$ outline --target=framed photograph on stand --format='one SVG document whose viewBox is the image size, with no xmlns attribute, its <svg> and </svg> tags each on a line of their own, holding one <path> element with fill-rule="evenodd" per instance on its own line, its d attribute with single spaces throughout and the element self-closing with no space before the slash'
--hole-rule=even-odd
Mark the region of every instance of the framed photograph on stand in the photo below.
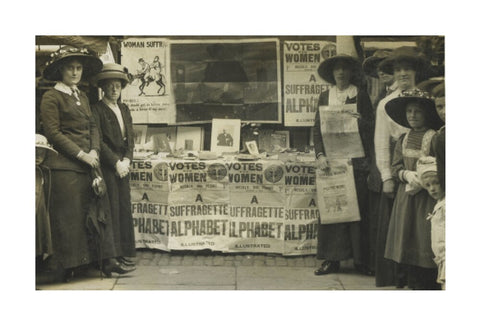
<svg viewBox="0 0 480 325">
<path fill-rule="evenodd" d="M 212 119 L 211 146 L 211 151 L 219 153 L 228 152 L 235 152 L 239 151 L 240 143 L 240 139 L 241 119 Z"/>
</svg>

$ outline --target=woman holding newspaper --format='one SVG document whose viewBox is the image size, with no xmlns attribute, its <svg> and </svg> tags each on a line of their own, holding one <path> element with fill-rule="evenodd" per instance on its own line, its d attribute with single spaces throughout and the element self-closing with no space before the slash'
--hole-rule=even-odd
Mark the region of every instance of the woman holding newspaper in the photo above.
<svg viewBox="0 0 480 325">
<path fill-rule="evenodd" d="M 320 94 L 317 113 L 313 130 L 317 167 L 327 173 L 331 166 L 332 158 L 352 158 L 353 169 L 357 199 L 354 204 L 358 204 L 360 217 L 360 221 L 325 224 L 321 215 L 318 235 L 317 258 L 324 260 L 320 268 L 315 271 L 315 275 L 321 275 L 338 272 L 340 265 L 340 261 L 349 259 L 353 257 L 355 267 L 357 271 L 366 274 L 372 275 L 373 273 L 368 266 L 367 260 L 368 256 L 368 221 L 366 213 L 368 200 L 367 181 L 370 154 L 373 148 L 373 131 L 374 121 L 371 101 L 366 91 L 360 87 L 361 81 L 361 66 L 359 61 L 351 56 L 339 54 L 322 62 L 317 70 L 321 78 L 333 85 L 330 89 Z M 346 119 L 354 120 L 353 126 L 358 127 L 356 132 L 359 139 L 356 152 L 361 150 L 362 154 L 343 154 L 335 151 L 345 152 L 344 148 L 337 146 L 330 146 L 325 135 L 326 130 L 321 128 L 328 121 L 322 121 L 323 112 L 328 111 L 331 107 L 345 107 L 339 110 L 340 114 L 347 114 Z M 346 108 L 353 108 L 351 112 Z"/>
</svg>

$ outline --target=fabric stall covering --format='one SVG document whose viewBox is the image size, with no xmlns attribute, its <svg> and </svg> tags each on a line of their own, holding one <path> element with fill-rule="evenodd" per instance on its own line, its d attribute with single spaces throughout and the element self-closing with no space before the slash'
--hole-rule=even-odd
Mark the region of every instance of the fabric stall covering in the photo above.
<svg viewBox="0 0 480 325">
<path fill-rule="evenodd" d="M 36 36 L 36 45 L 70 45 L 76 47 L 84 47 L 100 55 L 104 54 L 107 50 L 107 46 L 110 36 L 55 36 Z"/>
</svg>

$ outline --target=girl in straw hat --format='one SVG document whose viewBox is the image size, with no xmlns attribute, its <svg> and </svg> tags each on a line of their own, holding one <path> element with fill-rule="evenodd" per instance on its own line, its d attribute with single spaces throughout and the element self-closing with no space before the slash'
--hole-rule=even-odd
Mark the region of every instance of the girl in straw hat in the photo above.
<svg viewBox="0 0 480 325">
<path fill-rule="evenodd" d="M 92 78 L 92 85 L 102 88 L 104 97 L 92 107 L 93 112 L 102 136 L 100 141 L 102 170 L 108 190 L 116 255 L 117 263 L 110 263 L 106 268 L 106 274 L 114 272 L 123 274 L 134 270 L 134 263 L 130 258 L 136 256 L 133 220 L 131 210 L 129 175 L 130 164 L 133 158 L 134 138 L 132 119 L 129 108 L 119 101 L 121 91 L 128 82 L 128 72 L 126 68 L 116 63 L 105 63 L 102 71 Z"/>
<path fill-rule="evenodd" d="M 386 240 L 385 253 L 385 258 L 392 260 L 399 264 L 405 273 L 405 278 L 401 279 L 412 289 L 438 289 L 436 282 L 437 271 L 431 246 L 430 237 L 430 225 L 425 216 L 433 209 L 435 202 L 422 187 L 416 171 L 416 165 L 419 157 L 432 155 L 432 146 L 431 141 L 436 129 L 440 128 L 443 122 L 436 112 L 434 102 L 429 98 L 427 93 L 417 90 L 403 92 L 400 96 L 389 101 L 386 106 L 386 111 L 390 118 L 399 124 L 409 129 L 406 134 L 401 135 L 396 145 L 392 162 L 392 176 L 400 183 L 394 202 Z"/>
<path fill-rule="evenodd" d="M 320 94 L 318 105 L 333 105 L 356 104 L 357 112 L 353 115 L 357 118 L 359 131 L 365 153 L 365 158 L 356 158 L 352 159 L 357 197 L 361 218 L 360 222 L 353 222 L 323 225 L 319 226 L 317 250 L 317 258 L 325 260 L 319 269 L 315 271 L 315 275 L 321 275 L 339 271 L 340 261 L 353 258 L 356 269 L 360 272 L 372 275 L 368 265 L 368 252 L 367 237 L 368 231 L 367 208 L 368 198 L 366 181 L 368 177 L 370 153 L 373 148 L 373 113 L 370 99 L 365 90 L 359 88 L 361 67 L 359 61 L 352 56 L 344 55 L 337 55 L 322 62 L 318 69 L 319 75 L 325 80 L 333 85 L 329 90 Z M 328 169 L 328 157 L 329 153 L 325 151 L 320 127 L 321 123 L 319 113 L 317 110 L 313 132 L 318 168 Z"/>
</svg>

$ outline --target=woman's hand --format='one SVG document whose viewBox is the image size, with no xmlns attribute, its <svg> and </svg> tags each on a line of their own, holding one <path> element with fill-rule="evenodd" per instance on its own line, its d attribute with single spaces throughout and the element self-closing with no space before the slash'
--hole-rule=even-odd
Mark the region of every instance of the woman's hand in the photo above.
<svg viewBox="0 0 480 325">
<path fill-rule="evenodd" d="M 359 119 L 361 118 L 361 114 L 357 112 L 347 112 L 347 114 L 348 114 L 355 118 Z"/>
<path fill-rule="evenodd" d="M 320 155 L 317 159 L 316 162 L 316 167 L 319 168 L 324 171 L 328 170 L 330 167 L 327 159 L 324 155 Z"/>
<path fill-rule="evenodd" d="M 383 182 L 382 190 L 385 194 L 387 196 L 391 198 L 393 198 L 394 197 L 395 183 L 393 179 L 389 179 Z"/>
<path fill-rule="evenodd" d="M 129 172 L 129 162 L 125 160 L 122 161 L 118 160 L 115 166 L 116 171 L 120 178 L 123 178 L 127 176 Z"/>
<path fill-rule="evenodd" d="M 93 155 L 91 152 L 89 153 L 88 154 L 82 151 L 76 156 L 82 161 L 89 165 L 89 166 L 93 168 L 97 168 L 99 165 L 98 154 L 97 156 L 96 151 Z"/>
</svg>

